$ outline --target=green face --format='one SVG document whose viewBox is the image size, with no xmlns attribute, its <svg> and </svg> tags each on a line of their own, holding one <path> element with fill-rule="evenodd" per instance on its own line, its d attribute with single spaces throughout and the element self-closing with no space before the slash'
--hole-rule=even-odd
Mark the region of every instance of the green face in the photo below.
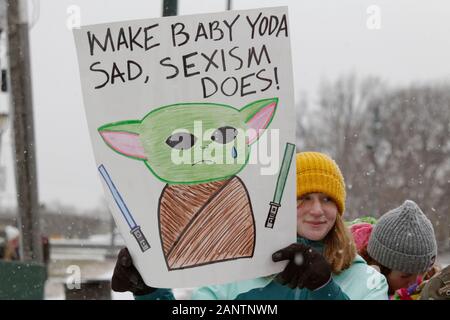
<svg viewBox="0 0 450 320">
<path fill-rule="evenodd" d="M 249 134 L 248 129 L 265 129 L 269 124 L 274 114 L 278 99 L 266 99 L 257 101 L 239 110 L 230 106 L 207 103 L 188 103 L 165 106 L 152 111 L 141 120 L 124 121 L 105 125 L 98 129 L 104 140 L 112 149 L 123 155 L 142 161 L 158 179 L 171 184 L 193 184 L 226 179 L 236 174 L 244 168 L 247 163 L 250 152 L 250 146 L 258 137 L 260 133 L 255 134 Z"/>
</svg>

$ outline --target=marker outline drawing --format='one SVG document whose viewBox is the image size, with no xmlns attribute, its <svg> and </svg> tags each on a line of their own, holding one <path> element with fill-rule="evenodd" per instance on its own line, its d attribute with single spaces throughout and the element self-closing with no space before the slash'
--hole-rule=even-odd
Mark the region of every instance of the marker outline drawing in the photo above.
<svg viewBox="0 0 450 320">
<path fill-rule="evenodd" d="M 108 187 L 114 199 L 130 229 L 130 233 L 134 236 L 142 252 L 144 252 L 151 248 L 150 246 L 143 232 L 142 233 L 141 227 L 137 224 L 129 210 L 118 190 L 114 184 L 109 174 L 103 164 L 98 167 L 100 173 Z"/>
<path fill-rule="evenodd" d="M 247 166 L 252 146 L 270 125 L 275 115 L 279 102 L 277 97 L 252 101 L 239 109 L 225 104 L 198 102 L 185 102 L 153 108 L 140 119 L 127 119 L 101 125 L 97 130 L 103 141 L 115 154 L 140 162 L 148 169 L 151 176 L 166 184 L 160 193 L 157 212 L 153 213 L 157 217 L 162 251 L 168 271 L 194 267 L 231 260 L 253 258 L 256 242 L 256 229 L 252 203 L 246 185 L 237 175 Z M 217 161 L 223 158 L 215 157 L 218 151 L 223 149 L 223 155 L 232 161 Z M 196 124 L 202 123 L 205 134 L 198 133 Z M 191 159 L 190 162 L 176 162 L 173 157 L 175 153 L 178 159 Z"/>
<path fill-rule="evenodd" d="M 268 215 L 266 220 L 265 227 L 273 229 L 278 210 L 281 206 L 281 199 L 283 194 L 289 171 L 293 156 L 295 152 L 295 145 L 291 143 L 287 143 L 285 149 L 281 166 L 280 168 L 273 199 L 270 203 L 270 207 Z"/>
</svg>

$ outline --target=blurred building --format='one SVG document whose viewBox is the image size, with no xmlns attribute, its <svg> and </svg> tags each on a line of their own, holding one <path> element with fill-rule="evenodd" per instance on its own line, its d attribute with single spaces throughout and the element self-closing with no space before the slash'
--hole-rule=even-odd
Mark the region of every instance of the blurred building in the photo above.
<svg viewBox="0 0 450 320">
<path fill-rule="evenodd" d="M 76 239 L 86 239 L 93 235 L 110 233 L 110 219 L 100 215 L 90 214 L 88 215 L 75 212 L 59 212 L 50 210 L 45 208 L 41 208 L 40 219 L 42 234 L 51 239 L 53 238 Z M 17 221 L 16 214 L 12 208 L 7 211 L 4 211 L 0 216 L 0 225 L 8 225 L 17 226 Z"/>
</svg>

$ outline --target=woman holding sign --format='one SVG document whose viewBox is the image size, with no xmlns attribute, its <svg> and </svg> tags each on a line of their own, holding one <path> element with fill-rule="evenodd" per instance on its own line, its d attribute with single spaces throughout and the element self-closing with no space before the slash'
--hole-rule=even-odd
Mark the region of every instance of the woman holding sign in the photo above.
<svg viewBox="0 0 450 320">
<path fill-rule="evenodd" d="M 346 195 L 344 179 L 338 166 L 332 159 L 322 153 L 312 152 L 297 153 L 297 242 L 274 253 L 272 257 L 274 262 L 288 261 L 284 270 L 276 275 L 222 285 L 215 285 L 200 288 L 193 293 L 192 299 L 226 299 L 230 300 L 267 299 L 299 300 L 322 299 L 340 300 L 347 299 L 387 299 L 388 286 L 385 278 L 357 255 L 352 236 L 346 228 L 342 217 L 344 212 Z M 112 281 L 112 289 L 119 292 L 130 291 L 134 293 L 136 299 L 175 299 L 170 289 L 157 289 L 146 286 L 133 264 L 127 249 L 123 249 L 119 254 Z"/>
</svg>

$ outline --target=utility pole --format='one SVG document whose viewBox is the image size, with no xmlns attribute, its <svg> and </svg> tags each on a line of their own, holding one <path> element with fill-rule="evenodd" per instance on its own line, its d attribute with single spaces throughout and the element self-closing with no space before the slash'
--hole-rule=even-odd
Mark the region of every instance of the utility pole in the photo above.
<svg viewBox="0 0 450 320">
<path fill-rule="evenodd" d="M 33 114 L 30 59 L 29 52 L 29 34 L 27 4 L 26 0 L 6 0 L 7 5 L 9 68 L 12 109 L 16 167 L 15 171 L 17 192 L 19 229 L 21 230 L 21 260 L 43 262 L 42 253 L 42 243 L 39 220 L 38 191 L 35 150 Z"/>
<path fill-rule="evenodd" d="M 177 15 L 178 7 L 178 0 L 163 0 L 163 16 L 175 16 Z"/>
</svg>

